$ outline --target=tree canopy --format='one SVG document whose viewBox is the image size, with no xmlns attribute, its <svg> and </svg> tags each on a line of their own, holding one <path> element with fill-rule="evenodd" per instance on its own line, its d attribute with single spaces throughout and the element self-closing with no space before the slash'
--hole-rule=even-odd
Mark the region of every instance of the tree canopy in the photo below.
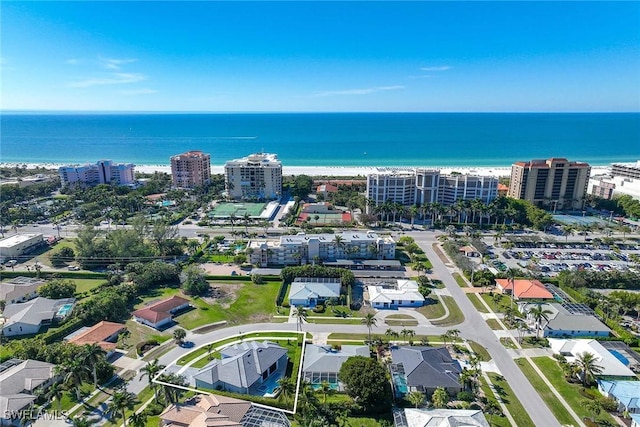
<svg viewBox="0 0 640 427">
<path fill-rule="evenodd" d="M 345 384 L 346 391 L 363 410 L 367 412 L 380 412 L 388 409 L 392 400 L 390 384 L 387 378 L 386 372 L 382 365 L 372 358 L 361 356 L 355 356 L 347 359 L 343 364 L 339 372 L 339 380 Z"/>
</svg>

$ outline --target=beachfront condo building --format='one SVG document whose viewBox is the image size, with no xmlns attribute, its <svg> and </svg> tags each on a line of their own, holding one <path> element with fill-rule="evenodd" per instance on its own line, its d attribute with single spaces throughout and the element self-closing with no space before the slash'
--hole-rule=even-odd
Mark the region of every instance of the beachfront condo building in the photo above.
<svg viewBox="0 0 640 427">
<path fill-rule="evenodd" d="M 580 162 L 571 162 L 564 158 L 551 158 L 544 160 L 534 160 L 526 162 L 517 162 L 512 165 L 510 184 L 508 196 L 516 199 L 527 200 L 540 207 L 559 209 L 583 209 L 591 168 L 589 164 Z"/>
<path fill-rule="evenodd" d="M 282 193 L 282 163 L 278 160 L 277 155 L 266 153 L 255 153 L 244 158 L 228 161 L 225 165 L 225 186 L 227 195 L 233 199 L 250 200 L 278 199 Z"/>
<path fill-rule="evenodd" d="M 610 173 L 607 173 L 590 177 L 587 193 L 600 198 L 611 199 L 616 196 L 629 195 L 634 198 L 640 199 L 640 161 L 632 163 L 615 163 L 611 165 Z"/>
<path fill-rule="evenodd" d="M 135 183 L 134 164 L 115 164 L 110 160 L 102 160 L 94 164 L 88 164 L 80 166 L 70 165 L 60 167 L 58 171 L 61 181 L 63 187 L 70 186 L 76 186 L 89 187 L 101 184 L 124 185 L 132 185 Z"/>
<path fill-rule="evenodd" d="M 375 173 L 367 176 L 367 197 L 369 201 L 369 211 L 373 207 L 387 202 L 398 203 L 404 206 L 416 205 L 420 206 L 432 203 L 439 203 L 446 206 L 454 204 L 458 200 L 473 200 L 478 199 L 487 204 L 497 197 L 498 181 L 497 177 L 454 174 L 449 175 L 441 174 L 439 170 L 424 169 L 393 169 L 381 168 Z"/>
<path fill-rule="evenodd" d="M 248 245 L 249 262 L 262 267 L 270 266 L 299 265 L 317 262 L 334 261 L 341 259 L 390 260 L 395 260 L 396 242 L 389 236 L 380 236 L 370 230 L 366 232 L 345 232 L 333 234 L 310 234 L 300 233 L 296 235 L 281 236 L 279 240 L 251 240 Z"/>
<path fill-rule="evenodd" d="M 190 151 L 177 155 L 171 157 L 171 165 L 172 181 L 174 186 L 180 188 L 193 188 L 208 185 L 211 181 L 210 155 L 201 151 Z"/>
<path fill-rule="evenodd" d="M 613 163 L 611 167 L 611 173 L 613 177 L 619 177 L 640 180 L 640 160 L 633 163 Z"/>
</svg>

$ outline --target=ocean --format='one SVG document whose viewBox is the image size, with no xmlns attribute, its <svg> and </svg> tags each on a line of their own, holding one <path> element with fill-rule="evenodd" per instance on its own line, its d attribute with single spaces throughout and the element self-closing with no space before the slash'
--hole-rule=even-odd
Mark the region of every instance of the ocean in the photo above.
<svg viewBox="0 0 640 427">
<path fill-rule="evenodd" d="M 242 157 L 255 152 L 276 153 L 285 166 L 509 166 L 515 161 L 554 157 L 564 157 L 597 165 L 640 160 L 640 114 L 636 113 L 313 113 L 137 114 L 49 114 L 3 113 L 0 117 L 0 162 L 9 163 L 83 163 L 106 159 L 143 165 L 169 164 L 170 156 L 189 150 L 200 150 L 210 153 L 213 165 L 222 165 L 228 160 Z"/>
</svg>

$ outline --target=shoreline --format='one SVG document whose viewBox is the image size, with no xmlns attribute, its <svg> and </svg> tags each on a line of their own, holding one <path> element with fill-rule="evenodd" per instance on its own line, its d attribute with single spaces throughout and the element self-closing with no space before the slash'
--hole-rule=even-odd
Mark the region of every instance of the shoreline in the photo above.
<svg viewBox="0 0 640 427">
<path fill-rule="evenodd" d="M 467 165 L 458 167 L 454 166 L 371 166 L 289 166 L 283 165 L 283 176 L 306 174 L 310 176 L 351 177 L 359 175 L 365 177 L 369 174 L 384 171 L 396 170 L 400 171 L 418 168 L 424 168 L 430 170 L 438 170 L 443 174 L 449 174 L 456 172 L 466 175 L 509 177 L 511 172 L 511 166 L 480 166 L 476 167 Z M 8 167 L 25 166 L 30 169 L 37 167 L 53 170 L 70 164 L 17 162 L 0 162 L 0 167 Z M 171 167 L 167 164 L 160 164 L 156 165 L 135 165 L 135 171 L 147 174 L 157 172 L 171 174 Z M 610 170 L 610 166 L 595 166 L 591 165 L 591 176 L 606 174 Z M 211 165 L 211 174 L 224 174 L 224 166 Z"/>
</svg>

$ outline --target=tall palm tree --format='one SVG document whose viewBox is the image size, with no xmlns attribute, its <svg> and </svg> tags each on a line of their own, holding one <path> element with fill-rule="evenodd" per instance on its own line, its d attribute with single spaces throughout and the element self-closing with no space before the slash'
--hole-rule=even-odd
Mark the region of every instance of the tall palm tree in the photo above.
<svg viewBox="0 0 640 427">
<path fill-rule="evenodd" d="M 374 313 L 367 313 L 361 322 L 368 328 L 368 340 L 370 344 L 372 342 L 371 337 L 371 333 L 372 327 L 373 327 L 377 325 L 377 320 Z"/>
<path fill-rule="evenodd" d="M 147 417 L 146 413 L 142 412 L 136 412 L 138 413 L 134 413 L 130 415 L 129 420 L 131 427 L 145 427 L 147 423 Z"/>
<path fill-rule="evenodd" d="M 44 397 L 49 401 L 53 401 L 53 400 L 57 401 L 58 409 L 60 411 L 62 411 L 61 405 L 61 401 L 64 395 L 65 390 L 62 384 L 58 382 L 54 382 L 48 389 Z"/>
<path fill-rule="evenodd" d="M 158 379 L 162 384 L 162 390 L 165 404 L 174 404 L 178 402 L 183 390 L 175 386 L 179 386 L 186 387 L 188 384 L 184 376 L 173 373 L 166 374 L 166 373 L 159 376 Z"/>
<path fill-rule="evenodd" d="M 288 401 L 294 396 L 295 392 L 295 384 L 290 377 L 280 377 L 277 381 L 280 391 L 278 398 L 280 400 Z"/>
<path fill-rule="evenodd" d="M 450 329 L 446 331 L 446 334 L 450 337 L 452 344 L 455 344 L 460 334 L 460 330 L 456 329 Z"/>
<path fill-rule="evenodd" d="M 327 396 L 333 393 L 334 390 L 331 387 L 328 381 L 322 381 L 320 385 L 320 389 L 319 390 L 323 396 L 323 404 L 326 409 Z"/>
<path fill-rule="evenodd" d="M 88 418 L 82 417 L 75 417 L 72 421 L 72 426 L 75 427 L 90 427 L 92 426 L 92 422 L 87 419 Z"/>
<path fill-rule="evenodd" d="M 419 391 L 411 391 L 407 396 L 407 400 L 414 405 L 415 408 L 418 408 L 423 402 L 425 398 L 425 394 Z"/>
<path fill-rule="evenodd" d="M 539 338 L 540 332 L 542 329 L 542 325 L 543 321 L 549 323 L 549 315 L 554 314 L 550 310 L 546 309 L 539 303 L 537 306 L 529 310 L 529 314 L 534 321 L 536 326 L 536 337 Z"/>
<path fill-rule="evenodd" d="M 297 330 L 302 331 L 302 325 L 306 322 L 307 318 L 307 313 L 306 309 L 302 306 L 298 306 L 294 308 L 293 315 L 297 320 Z"/>
<path fill-rule="evenodd" d="M 104 349 L 94 342 L 93 344 L 87 344 L 82 347 L 81 354 L 81 358 L 84 364 L 91 369 L 93 378 L 94 387 L 97 387 L 97 364 L 101 361 L 106 357 L 106 353 Z"/>
<path fill-rule="evenodd" d="M 148 379 L 149 386 L 154 392 L 155 401 L 157 402 L 158 398 L 157 385 L 152 381 L 160 371 L 166 367 L 160 364 L 158 359 L 156 359 L 151 362 L 147 362 L 147 364 L 139 370 L 143 373 L 142 374 L 139 380 L 141 381 L 146 375 Z"/>
<path fill-rule="evenodd" d="M 396 338 L 396 340 L 399 336 L 399 333 L 396 331 L 390 328 L 389 327 L 385 333 L 385 335 L 389 337 L 390 341 L 392 338 Z"/>
<path fill-rule="evenodd" d="M 405 328 L 400 331 L 400 335 L 404 336 L 403 337 L 403 341 L 407 342 L 407 337 L 412 338 L 414 335 L 415 337 L 415 331 L 408 329 Z"/>
<path fill-rule="evenodd" d="M 117 415 L 121 415 L 123 420 L 124 426 L 125 427 L 127 426 L 126 409 L 133 409 L 136 401 L 136 398 L 134 394 L 126 391 L 124 387 L 113 394 L 110 402 L 107 408 L 107 414 L 109 414 L 113 421 L 113 417 Z"/>
<path fill-rule="evenodd" d="M 80 388 L 83 380 L 86 376 L 88 372 L 86 367 L 80 359 L 74 359 L 64 364 L 58 365 L 56 369 L 59 375 L 62 375 L 64 384 L 68 385 L 75 390 L 77 402 L 81 402 L 81 392 Z"/>
<path fill-rule="evenodd" d="M 580 374 L 582 382 L 585 387 L 595 378 L 595 376 L 602 373 L 604 368 L 596 362 L 598 362 L 597 357 L 592 353 L 586 351 L 578 354 L 574 362 Z"/>
</svg>

